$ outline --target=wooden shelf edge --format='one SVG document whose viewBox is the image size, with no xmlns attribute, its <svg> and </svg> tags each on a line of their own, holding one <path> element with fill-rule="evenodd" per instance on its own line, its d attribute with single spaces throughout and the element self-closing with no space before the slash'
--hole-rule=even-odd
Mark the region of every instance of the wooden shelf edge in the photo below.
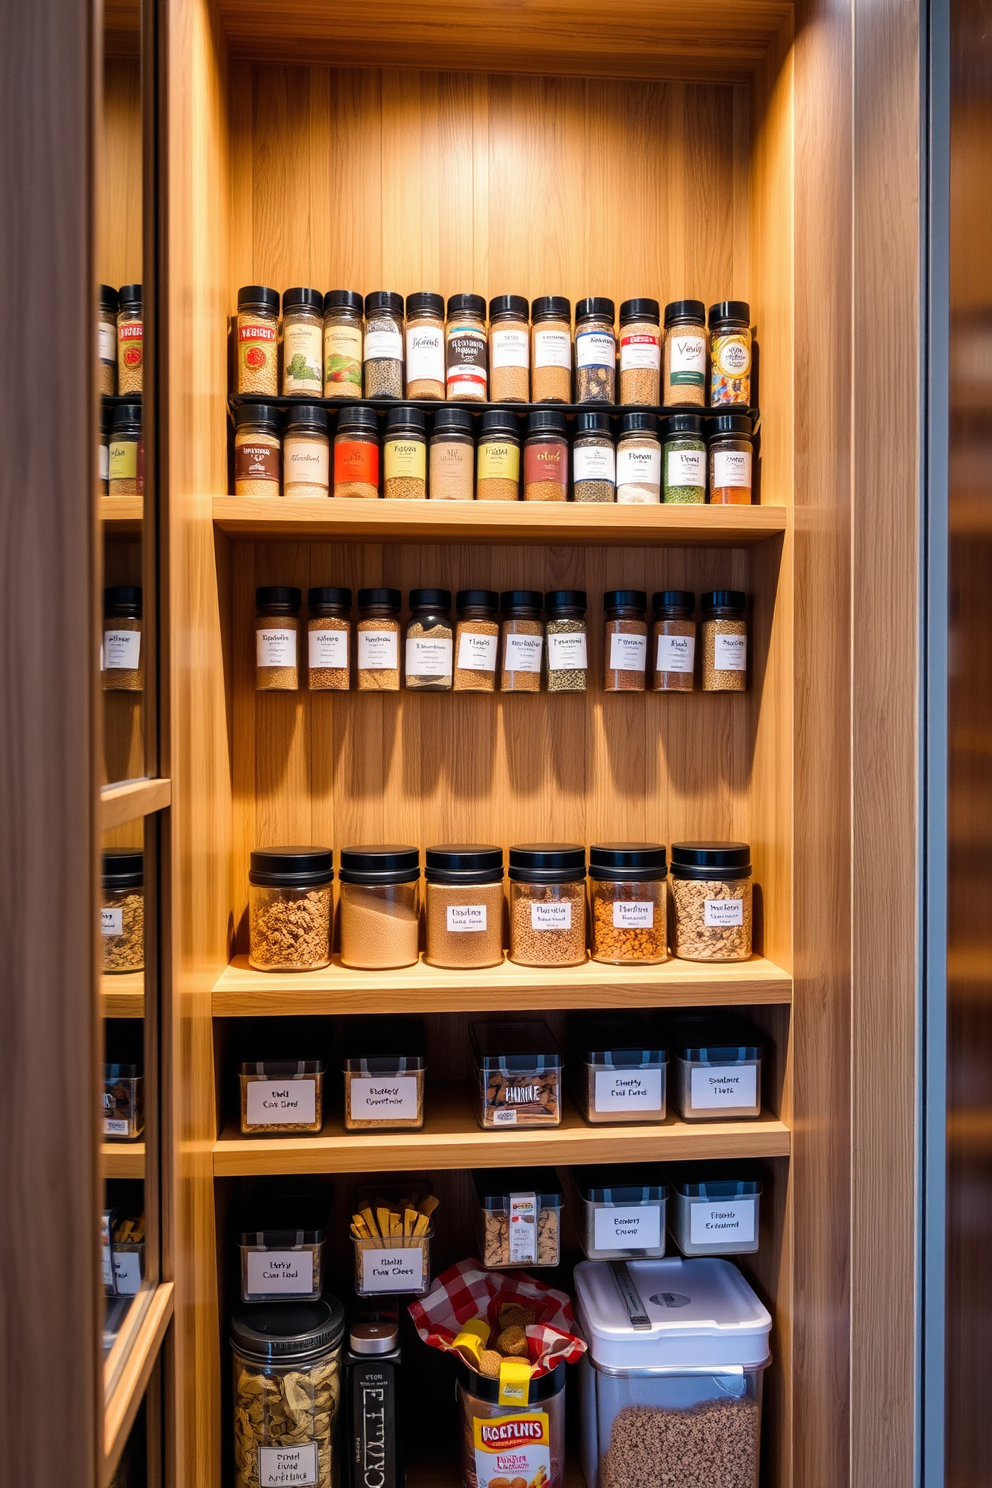
<svg viewBox="0 0 992 1488">
<path fill-rule="evenodd" d="M 108 1484 L 116 1467 L 145 1391 L 174 1311 L 174 1283 L 166 1282 L 156 1288 L 144 1313 L 137 1333 L 105 1401 L 103 1483 Z"/>
<path fill-rule="evenodd" d="M 120 536 L 129 535 L 140 536 L 143 528 L 144 508 L 144 498 L 140 496 L 101 496 L 98 501 L 98 512 L 101 531 L 105 534 Z"/>
<path fill-rule="evenodd" d="M 129 1142 L 117 1142 L 103 1141 L 101 1152 L 102 1178 L 143 1178 L 145 1174 L 145 1145 L 143 1141 Z"/>
<path fill-rule="evenodd" d="M 102 787 L 100 801 L 100 828 L 103 833 L 171 806 L 171 780 L 163 778 L 146 778 L 122 782 Z"/>
<path fill-rule="evenodd" d="M 144 972 L 128 972 L 117 974 L 102 974 L 100 991 L 102 1015 L 106 1018 L 141 1018 L 144 1014 Z"/>
</svg>

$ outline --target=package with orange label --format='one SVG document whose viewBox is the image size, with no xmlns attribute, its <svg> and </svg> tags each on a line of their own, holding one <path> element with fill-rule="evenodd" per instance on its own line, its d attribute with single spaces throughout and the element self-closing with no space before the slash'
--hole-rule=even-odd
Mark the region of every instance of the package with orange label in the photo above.
<svg viewBox="0 0 992 1488">
<path fill-rule="evenodd" d="M 458 1365 L 458 1392 L 461 1412 L 465 1455 L 462 1481 L 470 1488 L 562 1488 L 564 1481 L 565 1428 L 565 1368 L 563 1364 L 531 1383 L 529 1408 L 522 1410 L 498 1405 L 499 1381 L 484 1379 L 464 1365 Z"/>
</svg>

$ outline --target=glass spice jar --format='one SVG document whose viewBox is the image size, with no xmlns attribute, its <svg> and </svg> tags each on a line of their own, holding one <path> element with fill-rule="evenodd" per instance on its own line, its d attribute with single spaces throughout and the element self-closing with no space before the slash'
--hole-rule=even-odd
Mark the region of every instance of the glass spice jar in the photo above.
<svg viewBox="0 0 992 1488">
<path fill-rule="evenodd" d="M 295 287 L 284 291 L 282 299 L 283 368 L 282 391 L 286 396 L 302 395 L 320 398 L 323 390 L 323 294 L 317 290 L 303 287 Z"/>
<path fill-rule="evenodd" d="M 711 692 L 742 692 L 746 690 L 747 628 L 745 617 L 746 595 L 741 591 L 714 591 L 701 595 L 703 656 L 703 690 Z"/>
<path fill-rule="evenodd" d="M 747 407 L 751 400 L 750 382 L 752 358 L 752 341 L 750 325 L 750 308 L 747 302 L 730 300 L 710 306 L 708 319 L 709 323 L 711 374 L 711 392 L 710 401 L 712 406 L 738 405 Z"/>
<path fill-rule="evenodd" d="M 673 843 L 671 851 L 671 946 L 675 957 L 695 961 L 746 961 L 752 953 L 753 912 L 750 849 L 747 844 L 712 842 Z"/>
<path fill-rule="evenodd" d="M 255 624 L 256 646 L 256 690 L 296 691 L 299 686 L 298 663 L 298 635 L 300 627 L 301 590 L 288 586 L 262 586 L 256 589 L 256 617 Z"/>
<path fill-rule="evenodd" d="M 143 467 L 142 404 L 119 404 L 114 407 L 108 454 L 108 492 L 110 496 L 143 495 Z"/>
<path fill-rule="evenodd" d="M 100 394 L 114 396 L 117 391 L 117 318 L 119 306 L 118 291 L 109 285 L 100 285 L 99 294 L 98 333 L 99 387 Z"/>
<path fill-rule="evenodd" d="M 661 331 L 659 302 L 650 298 L 635 298 L 622 303 L 620 309 L 620 403 L 626 405 L 656 405 L 660 403 L 661 370 Z"/>
<path fill-rule="evenodd" d="M 454 691 L 493 692 L 495 688 L 499 635 L 499 595 L 495 591 L 465 590 L 456 594 L 457 625 L 455 640 Z"/>
<path fill-rule="evenodd" d="M 386 499 L 427 499 L 427 464 L 426 423 L 424 411 L 406 404 L 387 411 L 383 453 L 384 475 L 384 495 Z"/>
<path fill-rule="evenodd" d="M 325 398 L 356 399 L 362 397 L 364 305 L 362 295 L 349 290 L 330 290 L 323 297 L 323 390 Z"/>
<path fill-rule="evenodd" d="M 429 292 L 417 292 L 406 297 L 406 398 L 413 399 L 443 400 L 445 396 L 445 344 L 444 301 L 441 295 Z"/>
<path fill-rule="evenodd" d="M 752 497 L 753 443 L 751 418 L 744 414 L 724 414 L 711 420 L 708 446 L 710 497 L 710 504 L 733 504 L 750 505 Z"/>
<path fill-rule="evenodd" d="M 474 476 L 474 443 L 472 417 L 467 410 L 456 408 L 440 408 L 434 415 L 430 445 L 429 498 L 433 500 L 472 501 Z"/>
<path fill-rule="evenodd" d="M 118 395 L 141 394 L 143 387 L 143 312 L 141 284 L 123 285 L 119 292 L 119 305 L 117 322 Z"/>
<path fill-rule="evenodd" d="M 540 692 L 543 649 L 543 628 L 541 620 L 542 595 L 539 591 L 517 590 L 502 593 L 500 601 L 502 645 L 502 662 L 500 678 L 500 692 L 536 693 Z"/>
<path fill-rule="evenodd" d="M 334 456 L 333 493 L 335 498 L 377 499 L 379 478 L 379 441 L 377 416 L 374 409 L 366 407 L 345 407 L 339 414 L 334 443 Z"/>
<path fill-rule="evenodd" d="M 694 687 L 694 663 L 696 626 L 693 617 L 695 606 L 695 594 L 687 591 L 665 591 L 654 594 L 653 600 L 655 651 L 652 690 L 656 692 L 667 691 L 692 691 Z"/>
<path fill-rule="evenodd" d="M 332 904 L 333 857 L 331 849 L 293 846 L 251 850 L 249 878 L 249 965 L 259 971 L 305 971 L 319 969 L 330 964 Z"/>
<path fill-rule="evenodd" d="M 587 689 L 588 669 L 587 628 L 586 621 L 587 596 L 585 591 L 560 590 L 545 594 L 546 632 L 546 683 L 548 692 L 583 692 Z"/>
<path fill-rule="evenodd" d="M 706 401 L 706 376 L 707 354 L 706 311 L 702 301 L 687 299 L 669 303 L 665 310 L 664 378 L 664 403 L 669 406 L 704 406 Z"/>
<path fill-rule="evenodd" d="M 504 410 L 494 409 L 485 412 L 481 417 L 476 460 L 476 500 L 515 501 L 520 498 L 520 479 L 521 449 L 518 416 Z"/>
<path fill-rule="evenodd" d="M 616 455 L 608 414 L 595 412 L 585 412 L 576 414 L 572 450 L 572 498 L 575 502 L 590 503 L 613 503 L 616 498 Z"/>
<path fill-rule="evenodd" d="M 101 663 L 104 690 L 140 692 L 143 688 L 142 630 L 142 589 L 136 586 L 112 586 L 104 589 L 104 618 Z"/>
<path fill-rule="evenodd" d="M 647 653 L 646 592 L 621 590 L 608 592 L 604 596 L 605 631 L 604 658 L 604 688 L 605 692 L 644 691 Z"/>
<path fill-rule="evenodd" d="M 383 290 L 366 295 L 365 304 L 364 370 L 364 388 L 366 397 L 402 398 L 404 385 L 404 301 L 401 295 Z"/>
<path fill-rule="evenodd" d="M 357 685 L 359 691 L 400 691 L 400 664 L 399 660 L 401 592 L 391 588 L 367 588 L 358 591 L 359 620 L 357 626 Z"/>
<path fill-rule="evenodd" d="M 351 627 L 350 616 L 352 597 L 350 587 L 310 587 L 308 594 L 308 685 L 310 690 L 348 690 L 350 685 L 350 647 Z"/>
<path fill-rule="evenodd" d="M 559 296 L 543 296 L 534 300 L 531 308 L 532 322 L 532 397 L 534 402 L 558 402 L 569 403 L 571 399 L 572 340 L 571 323 L 571 303 L 567 298 Z"/>
<path fill-rule="evenodd" d="M 483 297 L 473 294 L 458 294 L 448 298 L 446 333 L 446 393 L 449 401 L 486 401 L 488 394 L 488 374 L 486 326 L 486 303 Z"/>
<path fill-rule="evenodd" d="M 568 844 L 527 844 L 509 848 L 510 899 L 510 959 L 518 964 L 545 967 L 569 967 L 583 964 L 586 959 L 586 865 L 584 847 Z"/>
<path fill-rule="evenodd" d="M 144 970 L 144 895 L 143 852 L 136 850 L 108 850 L 103 853 L 101 919 L 102 969 L 104 973 L 117 974 Z"/>
<path fill-rule="evenodd" d="M 330 494 L 330 446 L 327 411 L 321 405 L 291 405 L 287 415 L 283 446 L 284 478 L 284 495 L 288 498 L 328 498 Z"/>
<path fill-rule="evenodd" d="M 566 501 L 568 496 L 568 456 L 567 421 L 564 413 L 551 410 L 537 410 L 529 414 L 523 454 L 524 477 L 523 498 L 528 501 Z"/>
<path fill-rule="evenodd" d="M 668 418 L 663 451 L 664 500 L 666 504 L 704 504 L 706 496 L 706 447 L 703 437 L 703 422 L 698 414 L 678 414 Z"/>
<path fill-rule="evenodd" d="M 451 691 L 453 679 L 453 633 L 450 616 L 451 594 L 447 589 L 421 588 L 411 591 L 409 596 L 411 612 L 405 631 L 405 685 L 408 690 L 431 691 Z"/>
<path fill-rule="evenodd" d="M 281 488 L 281 441 L 279 433 L 280 414 L 276 406 L 264 404 L 241 404 L 235 410 L 234 463 L 234 495 L 239 496 L 279 497 Z"/>
<path fill-rule="evenodd" d="M 589 847 L 589 876 L 591 881 L 592 957 L 595 961 L 617 965 L 663 963 L 667 956 L 666 874 L 666 850 L 663 845 L 634 843 L 610 843 Z"/>
<path fill-rule="evenodd" d="M 277 290 L 256 285 L 239 288 L 237 300 L 236 335 L 236 355 L 237 359 L 236 390 L 237 394 L 258 394 L 274 398 L 278 396 L 278 340 L 280 297 Z"/>
<path fill-rule="evenodd" d="M 98 488 L 99 494 L 105 496 L 109 494 L 109 464 L 110 442 L 113 425 L 115 408 L 110 405 L 102 404 L 100 415 L 100 441 L 98 449 Z"/>
<path fill-rule="evenodd" d="M 596 403 L 614 404 L 616 388 L 616 337 L 614 328 L 615 306 L 611 299 L 603 297 L 589 297 L 576 304 L 575 333 L 576 399 L 577 404 Z"/>
<path fill-rule="evenodd" d="M 420 869 L 419 850 L 414 846 L 361 846 L 342 849 L 340 861 L 340 904 L 341 962 L 348 967 L 365 970 L 395 969 L 416 964 L 419 953 L 419 889 Z"/>
<path fill-rule="evenodd" d="M 489 304 L 489 321 L 490 396 L 494 402 L 528 402 L 530 397 L 529 358 L 530 342 L 529 318 L 530 308 L 528 300 L 522 296 L 506 294 L 492 299 Z"/>
<path fill-rule="evenodd" d="M 425 858 L 426 902 L 426 961 L 433 965 L 453 969 L 477 969 L 499 965 L 503 959 L 503 853 L 501 847 L 445 845 L 426 849 Z"/>
<path fill-rule="evenodd" d="M 616 500 L 618 504 L 658 504 L 661 498 L 662 457 L 656 415 L 646 413 L 627 413 L 622 416 L 620 435 L 617 447 L 617 477 Z"/>
</svg>

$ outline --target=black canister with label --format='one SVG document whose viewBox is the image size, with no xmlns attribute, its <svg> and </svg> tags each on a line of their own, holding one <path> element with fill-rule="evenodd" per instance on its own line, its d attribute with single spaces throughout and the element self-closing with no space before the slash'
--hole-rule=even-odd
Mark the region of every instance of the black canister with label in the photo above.
<svg viewBox="0 0 992 1488">
<path fill-rule="evenodd" d="M 395 1315 L 371 1313 L 351 1325 L 345 1361 L 348 1415 L 348 1455 L 351 1488 L 402 1488 L 405 1478 L 402 1456 L 399 1405 L 401 1360 L 399 1328 Z"/>
</svg>

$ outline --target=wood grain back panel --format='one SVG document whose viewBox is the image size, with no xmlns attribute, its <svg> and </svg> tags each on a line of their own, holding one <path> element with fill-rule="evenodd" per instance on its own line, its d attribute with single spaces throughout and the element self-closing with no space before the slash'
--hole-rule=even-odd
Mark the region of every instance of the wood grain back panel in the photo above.
<svg viewBox="0 0 992 1488">
<path fill-rule="evenodd" d="M 142 114 L 140 61 L 136 56 L 110 56 L 105 59 L 103 80 L 102 130 L 98 155 L 100 202 L 97 231 L 97 272 L 99 281 L 118 289 L 125 283 L 142 282 Z"/>
</svg>

